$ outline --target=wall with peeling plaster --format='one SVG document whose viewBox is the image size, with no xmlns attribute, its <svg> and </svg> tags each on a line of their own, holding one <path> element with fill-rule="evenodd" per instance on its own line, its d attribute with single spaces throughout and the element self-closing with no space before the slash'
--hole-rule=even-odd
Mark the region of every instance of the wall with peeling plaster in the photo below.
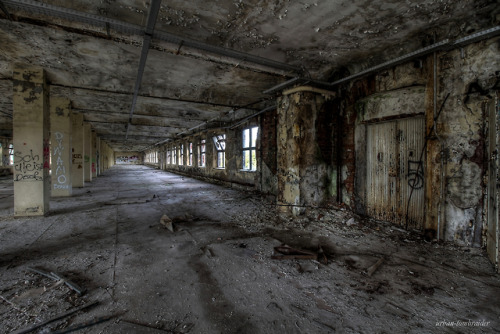
<svg viewBox="0 0 500 334">
<path fill-rule="evenodd" d="M 303 213 L 306 207 L 322 205 L 334 195 L 332 189 L 336 183 L 336 179 L 332 162 L 333 158 L 333 115 L 330 104 L 331 96 L 310 91 L 307 87 L 301 87 L 300 91 L 285 93 L 278 101 L 278 179 L 278 203 L 284 211 L 290 211 L 296 215 Z"/>
<path fill-rule="evenodd" d="M 500 45 L 498 37 L 458 49 L 437 53 L 437 112 L 443 106 L 434 131 L 431 131 L 434 117 L 433 92 L 433 54 L 417 61 L 404 64 L 342 86 L 339 103 L 344 124 L 355 121 L 355 126 L 346 128 L 353 136 L 344 136 L 342 159 L 342 200 L 360 214 L 366 214 L 366 171 L 368 167 L 366 153 L 366 125 L 372 122 L 382 122 L 420 114 L 425 116 L 427 143 L 424 171 L 425 183 L 425 198 L 424 227 L 431 236 L 465 245 L 481 246 L 484 222 L 484 199 L 486 186 L 487 156 L 485 152 L 485 141 L 487 125 L 486 104 L 491 103 L 495 92 L 499 90 L 500 64 Z M 355 147 L 355 156 L 351 159 L 344 150 L 350 145 Z"/>
</svg>

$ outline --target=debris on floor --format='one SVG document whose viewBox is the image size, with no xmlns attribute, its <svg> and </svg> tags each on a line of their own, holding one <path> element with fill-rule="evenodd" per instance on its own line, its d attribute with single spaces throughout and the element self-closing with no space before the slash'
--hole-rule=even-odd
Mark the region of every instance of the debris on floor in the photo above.
<svg viewBox="0 0 500 334">
<path fill-rule="evenodd" d="M 12 334 L 23 334 L 31 332 L 35 330 L 48 324 L 64 318 L 69 316 L 75 313 L 89 308 L 93 306 L 99 304 L 97 303 L 99 302 L 95 301 L 94 302 L 90 302 L 82 306 L 78 307 L 57 315 L 41 322 L 33 325 L 29 327 L 13 332 Z"/>
<path fill-rule="evenodd" d="M 446 243 L 426 242 L 421 233 L 405 230 L 391 224 L 358 217 L 343 208 L 312 208 L 299 217 L 280 215 L 270 200 L 251 193 L 238 191 L 167 173 L 157 173 L 144 166 L 119 166 L 92 182 L 92 201 L 83 203 L 80 195 L 89 189 L 75 189 L 74 197 L 51 199 L 50 207 L 63 213 L 40 218 L 12 218 L 13 206 L 0 212 L 0 313 L 1 331 L 8 333 L 32 326 L 96 300 L 99 304 L 38 328 L 33 333 L 52 332 L 61 333 L 84 326 L 81 333 L 335 333 L 373 333 L 492 332 L 500 321 L 500 305 L 493 299 L 500 294 L 500 277 L 494 271 L 483 249 L 454 246 Z M 60 273 L 89 290 L 82 296 L 62 282 L 28 270 L 44 263 L 50 264 L 43 271 Z M 112 200 L 125 193 L 156 200 L 143 204 L 95 205 Z M 436 322 L 470 320 L 489 324 L 480 328 L 437 328 Z M 160 233 L 150 227 L 167 228 L 157 223 L 164 214 L 176 233 Z M 284 261 L 275 260 L 273 256 L 294 258 Z M 356 224 L 346 224 L 353 217 Z"/>
<path fill-rule="evenodd" d="M 309 251 L 293 248 L 289 246 L 285 245 L 280 246 L 274 247 L 275 251 L 282 254 L 283 255 L 272 255 L 271 258 L 274 259 L 282 260 L 293 259 L 304 259 L 317 260 L 318 258 L 318 254 Z"/>
<path fill-rule="evenodd" d="M 160 224 L 170 231 L 170 232 L 174 232 L 173 222 L 165 213 L 160 219 Z"/>
<path fill-rule="evenodd" d="M 63 283 L 67 285 L 70 289 L 74 290 L 77 294 L 81 296 L 86 290 L 86 289 L 81 287 L 75 283 L 69 280 L 62 275 L 58 273 L 52 272 L 48 272 L 41 269 L 37 268 L 28 267 L 27 269 L 32 272 L 34 272 L 44 276 Z"/>
<path fill-rule="evenodd" d="M 383 263 L 384 259 L 385 258 L 380 258 L 378 261 L 367 269 L 367 273 L 370 278 L 382 263 Z"/>
</svg>

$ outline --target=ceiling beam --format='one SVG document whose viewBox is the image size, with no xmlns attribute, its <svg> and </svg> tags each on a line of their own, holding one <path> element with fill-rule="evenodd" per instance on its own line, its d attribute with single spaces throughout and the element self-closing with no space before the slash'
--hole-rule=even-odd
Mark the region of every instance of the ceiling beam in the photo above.
<svg viewBox="0 0 500 334">
<path fill-rule="evenodd" d="M 141 53 L 141 57 L 139 63 L 138 74 L 136 78 L 132 102 L 131 107 L 129 114 L 129 118 L 126 132 L 125 139 L 127 139 L 129 130 L 129 125 L 131 124 L 133 115 L 135 108 L 140 87 L 144 71 L 153 33 L 161 3 L 161 0 L 152 0 L 150 5 L 150 9 L 147 22 L 146 28 L 144 34 L 143 43 Z"/>
</svg>

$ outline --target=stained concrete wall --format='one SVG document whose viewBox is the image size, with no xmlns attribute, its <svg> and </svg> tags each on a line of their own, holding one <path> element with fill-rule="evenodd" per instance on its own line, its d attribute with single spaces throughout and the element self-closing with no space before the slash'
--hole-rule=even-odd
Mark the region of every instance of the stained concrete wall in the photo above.
<svg viewBox="0 0 500 334">
<path fill-rule="evenodd" d="M 101 155 L 102 167 L 103 171 L 104 171 L 110 168 L 114 165 L 115 161 L 115 153 L 107 143 L 103 140 L 101 140 Z"/>
<path fill-rule="evenodd" d="M 319 206 L 326 202 L 333 194 L 328 192 L 332 189 L 332 182 L 336 182 L 332 160 L 333 146 L 331 125 L 333 117 L 329 103 L 333 93 L 329 92 L 319 93 L 307 87 L 302 87 L 284 92 L 282 97 L 278 101 L 278 148 L 277 152 L 278 202 L 283 211 L 290 211 L 296 214 L 301 214 L 308 206 Z"/>
<path fill-rule="evenodd" d="M 256 190 L 268 195 L 276 195 L 277 185 L 275 151 L 276 153 L 276 129 L 274 125 L 276 121 L 276 114 L 273 110 L 264 116 L 257 117 L 233 129 L 215 129 L 189 136 L 177 141 L 166 143 L 160 150 L 165 156 L 167 151 L 184 144 L 184 160 L 182 165 L 164 163 L 164 170 L 191 176 L 204 180 L 218 183 L 240 189 Z M 257 171 L 243 171 L 242 142 L 242 130 L 255 126 L 259 126 L 259 132 L 257 140 Z M 221 134 L 226 134 L 226 163 L 223 169 L 217 168 L 217 152 L 212 137 Z M 198 145 L 202 139 L 206 139 L 206 167 L 198 167 Z M 193 166 L 188 166 L 186 149 L 191 141 L 193 145 Z"/>
<path fill-rule="evenodd" d="M 434 109 L 434 67 L 433 54 L 416 61 L 404 64 L 342 86 L 341 100 L 337 102 L 341 109 L 344 124 L 354 122 L 354 127 L 344 127 L 351 133 L 344 137 L 344 148 L 350 146 L 355 148 L 355 155 L 352 159 L 342 152 L 342 177 L 343 201 L 362 215 L 366 212 L 365 182 L 366 170 L 371 167 L 366 165 L 366 122 L 390 120 L 415 114 L 424 113 L 426 120 L 427 145 L 424 170 L 425 184 L 425 227 L 431 238 L 435 237 L 460 244 L 481 246 L 484 220 L 485 174 L 487 170 L 487 154 L 485 154 L 486 104 L 490 103 L 494 92 L 499 90 L 500 53 L 498 39 L 491 39 L 458 49 L 436 53 L 437 84 L 436 107 Z M 434 118 L 442 107 L 442 111 L 433 130 Z"/>
</svg>

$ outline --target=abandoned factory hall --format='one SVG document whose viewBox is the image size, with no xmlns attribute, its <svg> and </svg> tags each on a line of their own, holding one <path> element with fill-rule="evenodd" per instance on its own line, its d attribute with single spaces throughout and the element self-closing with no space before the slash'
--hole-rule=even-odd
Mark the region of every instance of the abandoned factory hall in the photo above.
<svg viewBox="0 0 500 334">
<path fill-rule="evenodd" d="M 0 333 L 170 333 L 174 334 L 265 333 L 500 333 L 500 0 L 74 0 L 0 0 Z"/>
</svg>

